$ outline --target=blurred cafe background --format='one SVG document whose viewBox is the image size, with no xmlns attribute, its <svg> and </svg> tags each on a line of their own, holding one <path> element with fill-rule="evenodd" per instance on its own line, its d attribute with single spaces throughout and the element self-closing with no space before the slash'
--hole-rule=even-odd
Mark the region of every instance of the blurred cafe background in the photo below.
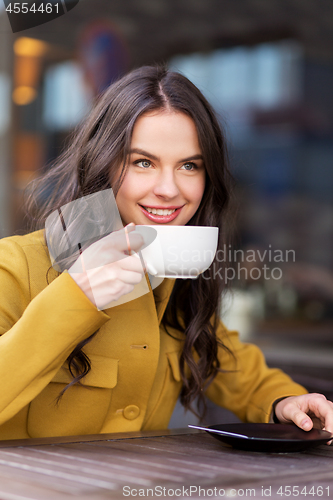
<svg viewBox="0 0 333 500">
<path fill-rule="evenodd" d="M 231 258 L 225 276 L 232 290 L 223 298 L 224 322 L 231 328 L 237 328 L 242 338 L 259 344 L 265 353 L 269 364 L 283 368 L 311 391 L 320 391 L 333 399 L 333 70 L 333 0 L 149 0 L 82 0 L 66 14 L 48 23 L 13 34 L 5 11 L 4 2 L 0 1 L 0 237 L 25 232 L 27 223 L 22 208 L 23 193 L 29 182 L 50 165 L 66 143 L 71 132 L 89 110 L 93 98 L 127 70 L 140 65 L 163 62 L 184 74 L 199 86 L 216 110 L 228 137 L 231 168 L 236 180 L 237 210 L 237 234 L 234 246 L 225 249 Z M 213 423 L 234 418 L 210 406 L 207 420 Z M 171 423 L 171 427 L 179 424 L 180 410 Z"/>
</svg>

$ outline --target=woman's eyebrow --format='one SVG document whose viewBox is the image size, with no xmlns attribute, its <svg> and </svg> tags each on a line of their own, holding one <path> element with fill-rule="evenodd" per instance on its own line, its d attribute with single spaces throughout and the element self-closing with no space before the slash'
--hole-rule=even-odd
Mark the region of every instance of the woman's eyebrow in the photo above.
<svg viewBox="0 0 333 500">
<path fill-rule="evenodd" d="M 129 154 L 137 154 L 151 158 L 159 162 L 160 158 L 146 151 L 140 149 L 134 148 L 136 149 L 131 149 L 129 152 Z"/>
<path fill-rule="evenodd" d="M 194 155 L 190 157 L 180 160 L 180 162 L 186 162 L 194 160 L 203 160 L 203 156 L 201 154 L 198 154 Z"/>
<path fill-rule="evenodd" d="M 160 161 L 160 158 L 146 151 L 140 149 L 134 148 L 135 149 L 131 149 L 129 153 L 132 154 L 137 154 L 145 156 L 153 159 L 157 161 Z M 197 155 L 190 156 L 190 157 L 179 160 L 179 163 L 184 162 L 186 162 L 194 160 L 203 160 L 203 156 L 200 154 L 195 154 Z"/>
</svg>

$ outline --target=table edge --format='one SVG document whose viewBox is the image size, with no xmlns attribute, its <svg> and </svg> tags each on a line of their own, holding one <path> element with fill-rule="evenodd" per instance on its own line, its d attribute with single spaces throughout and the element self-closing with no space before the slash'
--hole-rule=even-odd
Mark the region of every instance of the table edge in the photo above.
<svg viewBox="0 0 333 500">
<path fill-rule="evenodd" d="M 0 440 L 0 448 L 23 447 L 30 446 L 53 445 L 96 442 L 105 441 L 127 440 L 129 439 L 158 437 L 178 435 L 193 434 L 200 432 L 194 429 L 182 428 L 178 429 L 169 429 L 141 431 L 121 433 L 96 434 L 90 435 L 59 436 L 53 437 L 5 440 Z"/>
</svg>

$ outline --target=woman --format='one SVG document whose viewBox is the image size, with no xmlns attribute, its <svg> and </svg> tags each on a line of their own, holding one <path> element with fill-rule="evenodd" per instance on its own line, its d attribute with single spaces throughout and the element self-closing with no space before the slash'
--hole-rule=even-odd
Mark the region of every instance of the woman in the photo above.
<svg viewBox="0 0 333 500">
<path fill-rule="evenodd" d="M 230 190 L 224 140 L 213 111 L 200 92 L 183 76 L 155 67 L 144 67 L 129 74 L 110 87 L 98 102 L 64 154 L 40 183 L 41 193 L 53 191 L 37 214 L 42 225 L 49 215 L 71 201 L 112 187 L 128 239 L 124 239 L 124 230 L 112 233 L 83 250 L 77 261 L 65 272 L 59 273 L 52 267 L 42 231 L 2 240 L 0 247 L 1 299 L 0 303 L 1 351 L 0 375 L 3 389 L 0 404 L 0 438 L 5 439 L 159 429 L 166 428 L 179 393 L 185 408 L 190 408 L 196 397 L 203 404 L 205 394 L 218 404 L 233 410 L 242 420 L 292 422 L 308 431 L 317 418 L 320 426 L 333 431 L 333 404 L 320 395 L 307 395 L 305 390 L 278 370 L 268 369 L 259 350 L 254 346 L 240 344 L 236 332 L 227 332 L 217 319 L 221 285 L 216 268 L 195 280 L 164 280 L 160 286 L 135 300 L 105 309 L 109 304 L 126 296 L 146 277 L 140 261 L 127 250 L 139 251 L 143 244 L 142 238 L 135 231 L 135 224 L 219 225 L 222 245 Z M 101 255 L 110 255 L 110 261 L 96 267 L 89 264 Z"/>
</svg>

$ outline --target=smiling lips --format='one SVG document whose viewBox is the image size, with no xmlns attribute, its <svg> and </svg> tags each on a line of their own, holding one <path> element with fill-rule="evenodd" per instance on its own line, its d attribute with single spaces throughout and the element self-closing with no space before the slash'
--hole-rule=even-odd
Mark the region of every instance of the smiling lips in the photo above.
<svg viewBox="0 0 333 500">
<path fill-rule="evenodd" d="M 139 205 L 140 208 L 146 217 L 150 220 L 157 223 L 166 223 L 170 222 L 176 218 L 180 212 L 183 206 L 179 207 L 159 208 L 147 207 Z"/>
</svg>

